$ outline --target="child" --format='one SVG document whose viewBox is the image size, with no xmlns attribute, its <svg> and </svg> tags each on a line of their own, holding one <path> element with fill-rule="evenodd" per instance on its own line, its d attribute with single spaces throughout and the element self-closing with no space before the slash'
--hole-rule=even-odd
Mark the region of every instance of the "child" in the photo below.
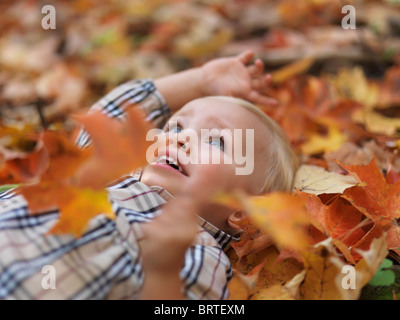
<svg viewBox="0 0 400 320">
<path fill-rule="evenodd" d="M 236 57 L 216 59 L 202 66 L 156 80 L 142 80 L 129 82 L 114 89 L 93 107 L 113 117 L 122 117 L 126 108 L 139 105 L 146 113 L 148 120 L 165 129 L 158 139 L 164 139 L 166 147 L 158 149 L 148 166 L 108 188 L 109 197 L 117 217 L 112 221 L 101 214 L 92 220 L 84 235 L 78 239 L 68 235 L 45 235 L 58 218 L 58 211 L 54 210 L 33 216 L 29 215 L 26 202 L 21 196 L 7 197 L 0 203 L 0 298 L 13 299 L 221 299 L 228 297 L 227 284 L 232 274 L 230 263 L 224 251 L 234 239 L 234 221 L 241 218 L 241 213 L 211 203 L 207 200 L 215 191 L 241 189 L 250 194 L 258 194 L 274 190 L 290 190 L 296 168 L 295 157 L 279 127 L 254 106 L 238 98 L 242 98 L 257 104 L 274 104 L 264 93 L 269 82 L 269 76 L 265 76 L 262 62 L 258 60 L 248 66 L 254 56 L 250 50 Z M 204 160 L 204 150 L 217 147 L 219 152 L 211 153 L 222 160 L 226 159 L 225 142 L 219 137 L 199 142 L 198 148 L 194 148 L 191 141 L 183 140 L 183 132 L 190 130 L 213 129 L 254 129 L 254 170 L 248 175 L 237 175 L 234 170 L 239 166 L 234 162 L 209 163 L 205 162 L 181 164 L 180 151 Z M 55 269 L 56 275 L 54 288 L 47 288 L 42 268 L 49 265 Z M 84 131 L 77 141 L 81 147 L 90 143 L 88 135 Z M 172 166 L 160 160 L 163 155 L 169 158 Z M 175 138 L 176 145 L 168 144 Z"/>
</svg>

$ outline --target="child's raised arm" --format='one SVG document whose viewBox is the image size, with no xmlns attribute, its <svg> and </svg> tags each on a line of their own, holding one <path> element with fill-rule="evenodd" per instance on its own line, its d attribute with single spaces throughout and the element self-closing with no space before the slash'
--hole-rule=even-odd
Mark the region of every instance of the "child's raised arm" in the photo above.
<svg viewBox="0 0 400 320">
<path fill-rule="evenodd" d="M 196 262 L 190 275 L 186 274 L 192 286 L 187 290 L 194 290 L 190 293 L 186 292 L 186 296 L 184 290 L 185 283 L 180 277 L 180 273 L 185 263 L 185 258 L 188 248 L 192 247 L 196 236 L 200 230 L 197 223 L 198 215 L 210 202 L 213 195 L 220 190 L 217 181 L 213 184 L 216 188 L 203 188 L 204 180 L 210 180 L 213 175 L 203 175 L 197 174 L 187 185 L 183 194 L 178 195 L 164 206 L 161 214 L 143 227 L 143 238 L 140 242 L 143 269 L 145 276 L 140 299 L 155 300 L 180 300 L 192 297 L 211 299 L 221 299 L 227 283 L 227 266 L 231 267 L 227 257 L 223 258 L 222 249 L 216 246 L 205 246 L 199 251 L 192 251 L 190 255 L 196 255 Z M 217 170 L 211 166 L 209 170 Z M 208 276 L 212 274 L 212 281 Z"/>
<path fill-rule="evenodd" d="M 157 88 L 166 100 L 170 108 L 174 111 L 178 109 L 188 102 L 197 98 L 214 95 L 220 95 L 233 96 L 244 99 L 256 104 L 271 106 L 276 104 L 276 101 L 265 94 L 270 82 L 270 75 L 264 73 L 264 64 L 260 59 L 256 59 L 252 65 L 251 62 L 254 56 L 253 52 L 249 50 L 235 57 L 220 58 L 212 60 L 200 67 L 190 69 L 160 78 L 154 81 Z"/>
<path fill-rule="evenodd" d="M 151 222 L 143 228 L 144 234 L 144 240 L 140 243 L 142 254 L 143 268 L 145 277 L 141 295 L 141 299 L 150 300 L 181 300 L 185 299 L 183 291 L 183 283 L 179 275 L 184 263 L 184 259 L 185 253 L 189 246 L 193 243 L 197 230 L 193 201 L 189 198 L 180 197 L 170 201 L 164 208 L 162 213 Z"/>
</svg>

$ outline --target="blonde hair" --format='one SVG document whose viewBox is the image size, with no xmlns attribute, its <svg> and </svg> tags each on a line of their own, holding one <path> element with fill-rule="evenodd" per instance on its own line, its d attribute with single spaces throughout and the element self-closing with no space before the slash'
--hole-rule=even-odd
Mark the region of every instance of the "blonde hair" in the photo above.
<svg viewBox="0 0 400 320">
<path fill-rule="evenodd" d="M 260 193 L 264 193 L 276 191 L 292 192 L 295 175 L 299 166 L 299 161 L 297 156 L 292 148 L 289 140 L 286 134 L 280 126 L 271 118 L 255 105 L 243 99 L 227 96 L 212 96 L 208 98 L 213 98 L 237 104 L 247 109 L 255 115 L 264 123 L 268 133 L 265 138 L 266 138 L 268 147 L 265 158 L 265 169 L 264 186 L 261 188 Z"/>
</svg>

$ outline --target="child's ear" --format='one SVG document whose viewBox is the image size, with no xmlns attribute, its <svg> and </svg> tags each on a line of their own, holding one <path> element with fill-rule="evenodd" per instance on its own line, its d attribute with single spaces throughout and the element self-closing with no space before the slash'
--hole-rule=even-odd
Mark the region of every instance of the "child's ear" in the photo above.
<svg viewBox="0 0 400 320">
<path fill-rule="evenodd" d="M 233 212 L 229 217 L 227 221 L 229 226 L 239 232 L 243 231 L 244 230 L 240 227 L 240 223 L 239 222 L 243 220 L 246 216 L 245 212 L 240 210 Z"/>
</svg>

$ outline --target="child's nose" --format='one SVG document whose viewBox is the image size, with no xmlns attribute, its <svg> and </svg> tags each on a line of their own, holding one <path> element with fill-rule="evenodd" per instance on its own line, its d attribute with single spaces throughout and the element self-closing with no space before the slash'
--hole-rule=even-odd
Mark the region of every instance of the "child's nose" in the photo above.
<svg viewBox="0 0 400 320">
<path fill-rule="evenodd" d="M 176 146 L 177 149 L 182 149 L 186 151 L 187 152 L 189 152 L 190 148 L 188 141 L 186 141 L 186 136 L 180 133 L 167 133 L 166 136 L 166 145 L 169 145 Z"/>
</svg>

